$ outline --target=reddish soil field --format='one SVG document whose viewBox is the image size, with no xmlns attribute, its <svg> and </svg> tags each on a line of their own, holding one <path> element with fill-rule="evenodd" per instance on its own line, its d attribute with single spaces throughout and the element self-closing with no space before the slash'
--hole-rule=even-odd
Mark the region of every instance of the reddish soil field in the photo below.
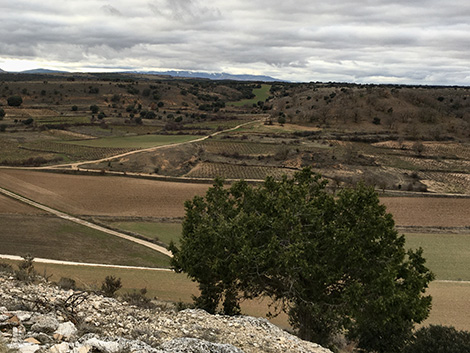
<svg viewBox="0 0 470 353">
<path fill-rule="evenodd" d="M 93 215 L 159 217 L 184 217 L 184 201 L 192 198 L 196 195 L 204 195 L 209 185 L 203 184 L 182 183 L 109 176 L 91 176 L 59 174 L 25 170 L 3 169 L 0 173 L 0 186 L 8 189 L 33 200 L 69 213 L 80 215 Z M 384 197 L 380 199 L 387 207 L 388 212 L 392 213 L 397 225 L 405 226 L 456 227 L 470 226 L 470 199 L 421 197 Z M 0 198 L 0 210 L 8 210 L 11 206 L 5 202 L 16 202 Z"/>
<path fill-rule="evenodd" d="M 193 198 L 196 194 L 204 195 L 209 185 L 158 181 L 123 177 L 70 175 L 21 170 L 0 170 L 0 186 L 38 202 L 65 212 L 77 215 L 139 216 L 162 217 L 184 217 L 184 201 Z"/>
<path fill-rule="evenodd" d="M 415 197 L 382 197 L 381 202 L 386 205 L 387 209 L 394 217 L 396 224 L 402 226 L 417 226 L 440 227 L 459 227 L 470 226 L 470 198 L 463 198 Z"/>
</svg>

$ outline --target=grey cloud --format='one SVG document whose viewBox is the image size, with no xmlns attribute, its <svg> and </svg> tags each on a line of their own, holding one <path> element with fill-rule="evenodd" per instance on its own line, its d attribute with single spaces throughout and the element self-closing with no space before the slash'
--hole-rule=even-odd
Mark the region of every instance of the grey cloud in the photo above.
<svg viewBox="0 0 470 353">
<path fill-rule="evenodd" d="M 122 16 L 122 13 L 118 10 L 112 6 L 108 4 L 101 7 L 102 11 L 103 11 L 108 14 L 115 16 Z"/>
<path fill-rule="evenodd" d="M 468 49 L 470 45 L 469 31 L 470 4 L 459 0 L 446 4 L 432 0 L 398 1 L 372 0 L 331 1 L 291 0 L 228 1 L 176 0 L 85 0 L 78 2 L 18 0 L 0 3 L 0 68 L 2 58 L 35 59 L 48 60 L 76 67 L 110 67 L 157 68 L 216 71 L 256 72 L 291 80 L 323 80 L 400 82 L 470 84 Z"/>
</svg>

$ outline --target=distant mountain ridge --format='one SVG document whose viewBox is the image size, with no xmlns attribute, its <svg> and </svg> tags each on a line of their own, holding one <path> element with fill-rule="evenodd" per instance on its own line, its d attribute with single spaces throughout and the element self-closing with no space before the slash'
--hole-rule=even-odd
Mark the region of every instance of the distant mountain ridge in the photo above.
<svg viewBox="0 0 470 353">
<path fill-rule="evenodd" d="M 182 71 L 178 71 L 172 70 L 170 71 L 133 71 L 132 73 L 148 74 L 157 75 L 166 75 L 174 77 L 200 78 L 215 80 L 227 80 L 250 81 L 254 81 L 277 82 L 282 82 L 284 81 L 269 76 L 261 75 L 237 75 L 226 73 L 210 73 L 202 72 Z"/>
<path fill-rule="evenodd" d="M 134 71 L 116 72 L 119 73 L 135 74 L 158 75 L 162 75 L 174 77 L 189 78 L 200 78 L 214 80 L 224 80 L 247 81 L 279 82 L 286 82 L 269 76 L 261 75 L 235 75 L 227 73 L 209 73 L 203 72 L 181 71 L 171 70 L 169 71 Z M 19 73 L 30 74 L 40 74 L 63 73 L 71 73 L 67 71 L 54 70 L 39 68 L 35 69 L 22 71 Z M 4 72 L 4 71 L 0 69 L 0 72 Z"/>
<path fill-rule="evenodd" d="M 39 68 L 35 69 L 34 69 L 22 71 L 19 73 L 32 74 L 40 74 L 57 73 L 69 73 L 66 71 L 54 70 Z"/>
</svg>

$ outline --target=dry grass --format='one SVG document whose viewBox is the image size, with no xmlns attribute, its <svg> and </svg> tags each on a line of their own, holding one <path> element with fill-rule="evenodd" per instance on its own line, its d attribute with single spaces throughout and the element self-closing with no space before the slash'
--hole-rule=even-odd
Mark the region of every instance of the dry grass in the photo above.
<svg viewBox="0 0 470 353">
<path fill-rule="evenodd" d="M 450 326 L 463 330 L 470 330 L 470 283 L 442 282 L 432 282 L 428 292 L 433 298 L 433 306 L 429 317 L 424 323 L 424 325 L 435 324 Z"/>
<path fill-rule="evenodd" d="M 424 251 L 424 256 L 426 259 L 426 265 L 436 274 L 436 278 L 440 280 L 463 280 L 470 281 L 470 273 L 468 270 L 470 267 L 470 234 L 425 234 L 411 233 L 406 235 L 406 247 L 414 249 L 422 247 Z"/>
</svg>

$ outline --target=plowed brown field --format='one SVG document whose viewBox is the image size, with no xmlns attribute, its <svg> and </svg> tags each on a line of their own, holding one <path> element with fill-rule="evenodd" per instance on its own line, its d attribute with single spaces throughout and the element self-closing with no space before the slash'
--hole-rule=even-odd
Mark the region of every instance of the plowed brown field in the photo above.
<svg viewBox="0 0 470 353">
<path fill-rule="evenodd" d="M 210 185 L 204 184 L 182 183 L 109 176 L 91 176 L 59 174 L 25 170 L 3 169 L 0 173 L 0 186 L 45 205 L 76 215 L 138 216 L 147 217 L 184 217 L 184 201 L 192 198 L 196 195 L 204 195 Z M 455 198 L 423 197 L 384 197 L 380 199 L 387 207 L 388 212 L 392 213 L 397 225 L 406 226 L 451 227 L 459 227 L 470 226 L 470 198 L 462 199 Z M 0 210 L 4 208 L 9 206 L 0 206 Z"/>
<path fill-rule="evenodd" d="M 20 170 L 5 170 L 0 170 L 0 186 L 38 202 L 65 212 L 77 215 L 139 216 L 166 217 L 182 217 L 184 213 L 184 201 L 192 198 L 198 194 L 204 195 L 209 185 L 157 181 L 122 177 L 70 175 Z"/>
<path fill-rule="evenodd" d="M 30 215 L 37 214 L 45 214 L 46 212 L 36 208 L 32 207 L 10 198 L 1 194 L 0 195 L 0 214 L 26 214 Z"/>
<path fill-rule="evenodd" d="M 439 227 L 459 227 L 470 226 L 470 198 L 460 198 L 418 197 L 382 197 L 381 202 L 386 205 L 387 209 L 394 217 L 396 224 L 402 226 L 416 226 Z"/>
</svg>

